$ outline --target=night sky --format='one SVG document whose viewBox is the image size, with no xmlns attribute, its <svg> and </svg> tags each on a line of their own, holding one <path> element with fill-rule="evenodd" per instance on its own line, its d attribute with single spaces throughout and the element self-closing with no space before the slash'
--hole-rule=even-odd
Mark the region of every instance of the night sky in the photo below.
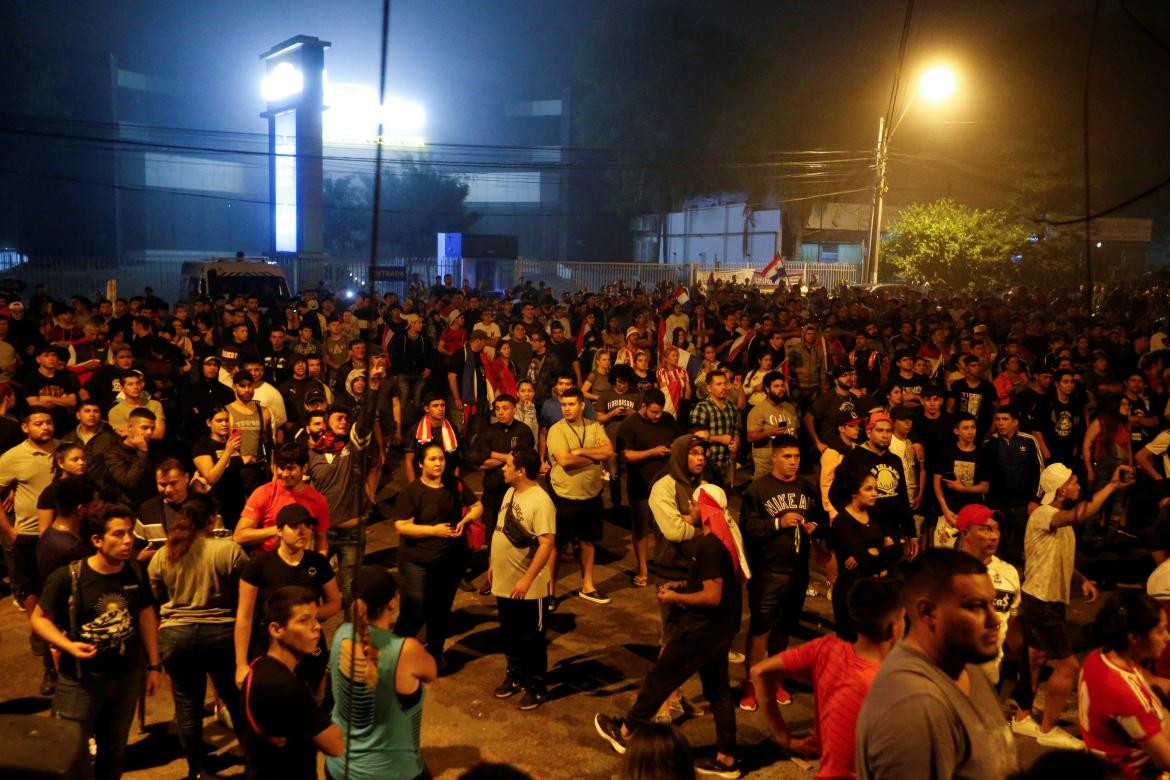
<svg viewBox="0 0 1170 780">
<path fill-rule="evenodd" d="M 998 154 L 1015 147 L 1079 164 L 1083 80 L 1092 2 L 1088 0 L 959 2 L 919 0 L 916 4 L 905 77 L 907 91 L 917 70 L 941 58 L 961 71 L 959 98 L 943 109 L 916 104 L 894 139 L 891 181 L 892 201 L 951 196 L 991 204 L 1012 186 L 997 171 Z M 160 125 L 249 133 L 262 133 L 259 53 L 293 34 L 314 35 L 333 42 L 327 57 L 331 80 L 377 84 L 380 2 L 280 2 L 228 0 L 84 3 L 49 0 L 33 3 L 4 0 L 0 42 L 48 51 L 70 48 L 114 52 L 121 67 L 174 78 L 182 95 L 181 110 L 155 120 Z M 633 3 L 592 0 L 425 0 L 394 0 L 391 29 L 390 93 L 421 102 L 429 113 L 425 135 L 434 143 L 507 144 L 510 140 L 497 119 L 506 100 L 555 97 L 573 81 L 589 34 L 628 12 Z M 767 80 L 772 100 L 759 107 L 758 122 L 767 123 L 775 149 L 871 149 L 892 83 L 905 4 L 899 2 L 820 2 L 658 3 L 659 12 L 686 14 L 737 34 L 771 65 L 759 78 Z M 1170 53 L 1150 41 L 1126 16 L 1119 0 L 1104 0 L 1098 34 L 1091 114 L 1096 203 L 1106 206 L 1170 174 Z M 1166 41 L 1170 41 L 1170 5 L 1154 0 L 1126 0 L 1128 7 Z M 1170 205 L 1166 191 L 1144 202 L 1135 212 L 1150 216 Z M 711 68 L 718 69 L 722 53 L 712 50 Z"/>
</svg>

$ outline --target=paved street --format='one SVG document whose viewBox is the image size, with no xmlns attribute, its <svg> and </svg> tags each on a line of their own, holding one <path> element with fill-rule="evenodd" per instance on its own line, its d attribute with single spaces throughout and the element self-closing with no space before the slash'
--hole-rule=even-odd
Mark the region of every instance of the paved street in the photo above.
<svg viewBox="0 0 1170 780">
<path fill-rule="evenodd" d="M 550 700 L 535 712 L 519 713 L 513 700 L 495 700 L 490 693 L 504 673 L 493 600 L 460 591 L 456 601 L 450 657 L 456 671 L 427 689 L 422 737 L 427 763 L 437 778 L 456 778 L 461 771 L 481 760 L 511 762 L 542 778 L 610 778 L 617 774 L 620 760 L 594 732 L 592 720 L 595 711 L 620 712 L 630 706 L 657 650 L 658 620 L 653 588 L 633 588 L 629 575 L 633 560 L 628 530 L 610 521 L 606 527 L 604 550 L 598 548 L 598 586 L 613 597 L 612 605 L 600 606 L 568 597 L 550 618 Z M 40 662 L 29 654 L 24 617 L 6 597 L 0 608 L 0 663 L 7 672 L 0 677 L 0 712 L 47 712 L 49 702 L 36 696 L 40 678 Z M 169 686 L 147 702 L 145 733 L 133 728 L 128 756 L 129 778 L 179 778 L 185 770 L 176 736 L 167 729 L 173 710 Z M 746 769 L 759 778 L 812 778 L 813 772 L 785 759 L 768 739 L 763 714 L 738 712 L 738 738 Z M 241 775 L 241 764 L 227 751 L 232 736 L 209 717 L 206 735 L 223 760 L 209 767 L 227 776 Z M 379 523 L 370 530 L 370 560 L 391 563 L 396 538 L 390 523 Z M 678 724 L 694 746 L 711 745 L 715 739 L 712 718 L 699 715 Z M 816 620 L 831 613 L 820 574 L 813 575 L 819 595 L 806 601 L 808 637 L 818 628 Z M 811 699 L 807 692 L 794 687 L 795 703 L 783 713 L 797 731 L 811 724 Z M 575 564 L 565 564 L 560 593 L 565 594 L 580 583 Z M 1020 739 L 1021 761 L 1031 761 L 1039 752 L 1033 741 Z M 685 694 L 702 702 L 697 677 L 685 686 Z M 733 685 L 743 678 L 743 666 L 732 664 Z M 341 619 L 336 617 L 326 627 L 331 633 Z M 468 482 L 478 489 L 478 476 Z M 392 484 L 382 495 L 397 490 Z"/>
</svg>

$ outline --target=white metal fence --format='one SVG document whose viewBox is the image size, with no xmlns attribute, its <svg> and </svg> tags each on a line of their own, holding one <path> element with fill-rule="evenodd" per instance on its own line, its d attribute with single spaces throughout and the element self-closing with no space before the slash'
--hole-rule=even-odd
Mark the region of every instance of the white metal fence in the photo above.
<svg viewBox="0 0 1170 780">
<path fill-rule="evenodd" d="M 491 291 L 506 291 L 526 280 L 537 286 L 543 284 L 555 293 L 600 289 L 620 280 L 631 286 L 639 282 L 651 290 L 661 283 L 689 285 L 714 279 L 744 282 L 750 279 L 763 288 L 772 285 L 756 275 L 758 268 L 727 269 L 717 265 L 669 265 L 635 262 L 563 262 L 526 259 L 454 259 L 427 257 L 419 258 L 386 258 L 379 260 L 379 268 L 402 268 L 399 280 L 376 282 L 379 291 L 403 293 L 415 279 L 430 287 L 438 276 L 451 275 L 458 286 L 466 278 L 473 287 Z M 105 291 L 108 280 L 117 279 L 118 294 L 123 297 L 140 294 L 148 287 L 165 300 L 179 300 L 181 262 L 198 258 L 171 257 L 146 261 L 115 261 L 103 258 L 35 258 L 0 273 L 0 280 L 19 280 L 29 290 L 42 283 L 49 294 L 59 297 L 80 294 L 91 298 Z M 321 287 L 335 292 L 364 289 L 368 274 L 368 264 L 317 258 L 292 258 L 279 260 L 292 291 Z M 849 284 L 860 282 L 860 266 L 793 262 L 785 264 L 788 282 L 833 287 L 842 282 Z"/>
</svg>

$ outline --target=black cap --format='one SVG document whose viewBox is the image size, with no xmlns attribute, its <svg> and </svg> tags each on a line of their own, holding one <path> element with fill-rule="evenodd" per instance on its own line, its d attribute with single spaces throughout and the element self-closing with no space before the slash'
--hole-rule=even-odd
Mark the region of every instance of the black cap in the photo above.
<svg viewBox="0 0 1170 780">
<path fill-rule="evenodd" d="M 854 367 L 850 365 L 839 365 L 832 370 L 831 375 L 834 380 L 848 374 L 853 374 L 857 372 Z"/>
<path fill-rule="evenodd" d="M 854 424 L 860 424 L 861 420 L 860 416 L 854 410 L 842 410 L 837 413 L 835 421 L 837 427 Z"/>
<path fill-rule="evenodd" d="M 276 525 L 278 528 L 290 525 L 298 525 L 307 523 L 316 526 L 317 522 L 316 518 L 303 506 L 297 503 L 292 503 L 284 507 L 277 513 L 276 520 Z"/>
<path fill-rule="evenodd" d="M 321 392 L 313 392 L 308 395 L 305 400 L 305 405 L 321 403 L 326 403 L 327 401 L 326 397 Z"/>
<path fill-rule="evenodd" d="M 206 355 L 202 360 L 202 364 L 206 364 L 211 363 L 221 364 L 222 362 L 220 357 L 216 355 Z"/>
</svg>

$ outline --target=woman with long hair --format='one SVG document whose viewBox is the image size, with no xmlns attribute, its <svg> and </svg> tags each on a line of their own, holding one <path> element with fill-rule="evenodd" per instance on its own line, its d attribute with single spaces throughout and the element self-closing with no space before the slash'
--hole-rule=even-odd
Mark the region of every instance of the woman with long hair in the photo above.
<svg viewBox="0 0 1170 780">
<path fill-rule="evenodd" d="M 217 503 L 226 528 L 234 531 L 247 497 L 241 473 L 243 462 L 240 452 L 242 436 L 238 430 L 232 431 L 230 414 L 226 406 L 218 405 L 208 410 L 205 423 L 209 432 L 196 443 L 192 450 L 193 464 L 201 480 L 207 484 L 209 493 Z"/>
<path fill-rule="evenodd" d="M 616 354 L 626 343 L 626 333 L 621 329 L 618 317 L 615 314 L 608 317 L 605 328 L 602 334 L 603 343 L 607 351 L 611 352 L 611 361 Z"/>
<path fill-rule="evenodd" d="M 1157 778 L 1170 769 L 1170 719 L 1159 695 L 1151 685 L 1151 675 L 1145 668 L 1159 657 L 1167 644 L 1167 618 L 1159 603 L 1142 591 L 1122 590 L 1111 595 L 1096 616 L 1089 633 L 1097 647 L 1085 658 L 1078 686 L 1078 720 L 1086 746 L 1092 753 L 1103 755 L 1131 778 Z"/>
<path fill-rule="evenodd" d="M 601 394 L 611 389 L 611 384 L 609 380 L 609 374 L 612 363 L 612 358 L 608 350 L 600 349 L 594 353 L 592 369 L 582 385 L 581 389 L 586 398 L 595 403 L 600 400 Z"/>
<path fill-rule="evenodd" d="M 448 621 L 459 581 L 467 567 L 468 549 L 463 534 L 467 525 L 482 515 L 482 505 L 475 494 L 458 478 L 445 474 L 446 456 L 440 443 L 432 442 L 422 446 L 414 459 L 420 466 L 419 478 L 406 485 L 398 496 L 392 514 L 400 539 L 398 562 L 403 594 L 402 609 L 395 626 L 395 634 L 414 637 L 426 625 L 426 647 L 438 664 L 441 674 L 445 669 L 443 652 L 448 630 Z"/>
<path fill-rule="evenodd" d="M 747 395 L 748 406 L 754 406 L 763 401 L 767 395 L 763 386 L 763 378 L 773 369 L 774 357 L 771 352 L 765 351 L 759 355 L 756 367 L 750 370 L 744 377 L 743 386 L 744 391 Z"/>
<path fill-rule="evenodd" d="M 75 441 L 59 443 L 52 456 L 52 481 L 41 493 L 37 501 L 38 528 L 41 533 L 53 524 L 56 514 L 56 506 L 57 488 L 61 480 L 70 476 L 81 476 L 85 474 L 86 464 L 84 444 Z"/>
<path fill-rule="evenodd" d="M 1082 449 L 1082 456 L 1086 469 L 1087 483 L 1094 493 L 1108 483 L 1119 465 L 1133 466 L 1133 457 L 1131 433 L 1129 420 L 1130 408 L 1129 400 L 1123 395 L 1110 395 L 1100 400 L 1095 417 L 1085 433 Z M 1125 497 L 1113 494 L 1102 508 L 1100 517 L 1085 527 L 1087 541 L 1099 540 L 1103 533 L 1106 544 L 1116 540 L 1125 533 L 1121 529 L 1125 524 Z M 1123 538 L 1133 540 L 1126 533 Z"/>
<path fill-rule="evenodd" d="M 331 717 L 347 738 L 347 750 L 340 756 L 326 758 L 326 775 L 332 780 L 390 778 L 430 778 L 420 751 L 419 737 L 423 711 L 424 685 L 437 677 L 436 661 L 416 639 L 400 637 L 391 630 L 399 607 L 399 582 L 382 566 L 363 565 L 358 576 L 358 594 L 351 607 L 350 621 L 340 626 L 334 636 L 330 658 L 334 704 Z"/>
<path fill-rule="evenodd" d="M 838 573 L 831 597 L 837 636 L 851 642 L 856 640 L 856 629 L 848 613 L 847 604 L 848 595 L 854 583 L 861 578 L 883 576 L 900 555 L 901 547 L 882 531 L 880 526 L 871 520 L 869 513 L 877 501 L 877 482 L 875 477 L 867 471 L 859 475 L 849 493 L 850 501 L 831 523 L 832 544 L 838 565 Z"/>
<path fill-rule="evenodd" d="M 172 682 L 175 718 L 188 767 L 188 777 L 198 777 L 202 771 L 206 751 L 203 742 L 203 707 L 208 676 L 228 708 L 233 724 L 242 724 L 233 678 L 235 667 L 233 638 L 239 574 L 246 560 L 243 550 L 230 538 L 215 538 L 210 535 L 211 516 L 206 505 L 199 499 L 190 499 L 179 508 L 171 522 L 164 549 L 152 557 L 147 570 L 152 590 L 160 607 L 159 647 L 160 657 Z"/>
</svg>

